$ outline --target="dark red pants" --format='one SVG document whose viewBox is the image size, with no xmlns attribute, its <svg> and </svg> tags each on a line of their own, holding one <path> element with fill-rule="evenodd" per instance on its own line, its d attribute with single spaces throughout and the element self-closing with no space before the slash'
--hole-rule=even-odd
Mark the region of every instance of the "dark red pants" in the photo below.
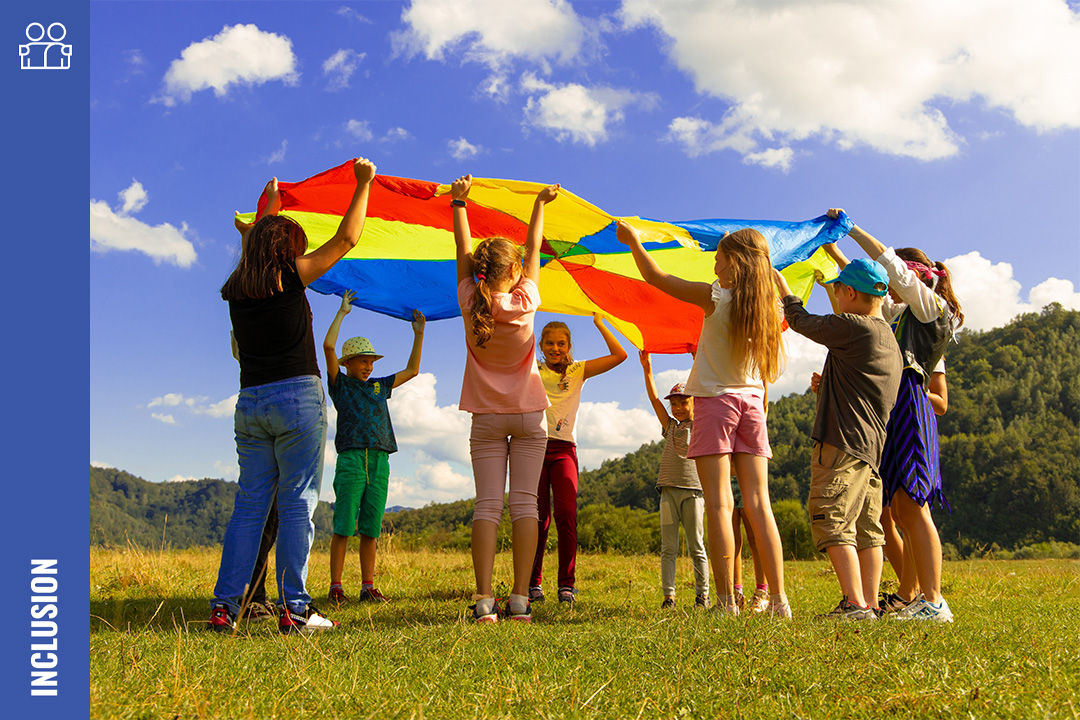
<svg viewBox="0 0 1080 720">
<path fill-rule="evenodd" d="M 541 584 L 543 559 L 550 525 L 553 514 L 557 532 L 559 565 L 558 574 L 558 586 L 574 587 L 577 546 L 577 513 L 578 463 L 575 443 L 549 438 L 539 484 L 538 493 L 539 531 L 536 557 L 534 563 L 530 585 L 537 586 Z"/>
</svg>

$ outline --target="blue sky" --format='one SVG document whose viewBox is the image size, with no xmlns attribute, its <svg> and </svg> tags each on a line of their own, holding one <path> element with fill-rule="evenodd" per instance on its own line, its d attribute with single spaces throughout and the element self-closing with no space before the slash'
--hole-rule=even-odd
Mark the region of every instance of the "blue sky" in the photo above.
<svg viewBox="0 0 1080 720">
<path fill-rule="evenodd" d="M 90 3 L 90 334 L 90 460 L 154 480 L 237 476 L 230 408 L 238 387 L 238 369 L 229 352 L 227 308 L 217 293 L 235 261 L 238 238 L 230 223 L 233 210 L 251 211 L 267 178 L 298 181 L 359 154 L 372 158 L 384 174 L 446 182 L 463 173 L 561 184 L 611 213 L 674 220 L 720 217 L 802 221 L 838 205 L 886 244 L 919 246 L 951 267 L 971 328 L 988 329 L 1051 301 L 1080 308 L 1080 18 L 1076 4 L 1052 0 L 1000 0 L 879 2 L 672 3 L 426 0 L 408 3 L 272 2 Z M 401 451 L 391 458 L 391 503 L 413 506 L 471 496 L 466 416 L 456 410 L 464 357 L 461 322 L 429 323 L 420 377 L 399 389 L 391 405 Z M 579 425 L 579 455 L 587 468 L 655 439 L 636 356 L 586 385 Z M 341 336 L 366 335 L 384 356 L 375 373 L 404 368 L 412 339 L 408 324 L 357 309 L 346 319 Z M 772 395 L 803 391 L 824 353 L 796 339 L 789 347 L 789 368 Z M 588 319 L 570 318 L 578 359 L 602 354 L 604 346 Z M 317 341 L 322 337 L 340 301 L 310 293 Z M 686 356 L 655 358 L 659 385 L 668 386 L 690 367 Z M 331 499 L 333 447 L 329 442 L 322 497 Z M 811 299 L 812 310 L 826 311 L 820 293 Z"/>
</svg>

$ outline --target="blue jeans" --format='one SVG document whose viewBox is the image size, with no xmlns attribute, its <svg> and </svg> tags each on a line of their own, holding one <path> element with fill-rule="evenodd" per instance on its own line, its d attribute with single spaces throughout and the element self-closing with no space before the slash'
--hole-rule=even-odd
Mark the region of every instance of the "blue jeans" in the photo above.
<svg viewBox="0 0 1080 720">
<path fill-rule="evenodd" d="M 314 534 L 312 515 L 318 502 L 327 429 L 327 415 L 321 380 L 316 376 L 300 376 L 276 382 L 242 389 L 237 400 L 234 422 L 239 468 L 239 493 L 224 537 L 222 557 L 217 583 L 214 590 L 215 602 L 225 603 L 234 613 L 238 611 L 255 565 L 263 529 L 275 495 L 278 503 L 279 523 L 276 550 L 276 573 L 280 601 L 294 611 L 303 612 L 311 600 L 305 588 L 308 559 Z"/>
</svg>

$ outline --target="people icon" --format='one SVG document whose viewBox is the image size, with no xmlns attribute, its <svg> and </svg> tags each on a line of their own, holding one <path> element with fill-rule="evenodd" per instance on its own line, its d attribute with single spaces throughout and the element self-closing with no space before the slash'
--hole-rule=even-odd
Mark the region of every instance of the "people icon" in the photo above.
<svg viewBox="0 0 1080 720">
<path fill-rule="evenodd" d="M 72 51 L 72 45 L 61 42 L 66 35 L 66 28 L 62 23 L 56 22 L 49 25 L 47 29 L 39 22 L 31 22 L 26 29 L 26 35 L 30 42 L 19 46 L 22 69 L 69 69 Z M 47 36 L 49 41 L 42 41 Z"/>
</svg>

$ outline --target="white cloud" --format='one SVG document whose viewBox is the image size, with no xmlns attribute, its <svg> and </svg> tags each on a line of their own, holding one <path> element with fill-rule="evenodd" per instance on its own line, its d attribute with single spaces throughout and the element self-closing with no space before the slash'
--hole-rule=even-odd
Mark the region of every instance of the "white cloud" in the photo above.
<svg viewBox="0 0 1080 720">
<path fill-rule="evenodd" d="M 176 425 L 176 421 L 173 415 L 169 414 L 157 413 L 151 413 L 151 417 L 165 424 L 172 425 Z"/>
<path fill-rule="evenodd" d="M 973 330 L 986 330 L 1004 325 L 1019 314 L 1039 311 L 1047 304 L 1057 302 L 1067 309 L 1080 310 L 1080 294 L 1070 280 L 1051 277 L 1030 289 L 1026 303 L 1022 298 L 1022 286 L 1013 276 L 1013 266 L 1007 262 L 994 263 L 974 251 L 942 261 L 949 269 L 954 290 L 961 304 L 965 317 L 965 328 Z"/>
<path fill-rule="evenodd" d="M 285 158 L 288 141 L 287 139 L 282 142 L 281 147 L 269 155 L 266 160 L 267 164 L 274 164 L 283 162 Z"/>
<path fill-rule="evenodd" d="M 133 178 L 132 185 L 119 193 L 119 197 L 122 202 L 122 206 L 118 213 L 125 215 L 138 212 L 144 208 L 148 201 L 148 195 L 140 182 Z"/>
<path fill-rule="evenodd" d="M 366 24 L 372 24 L 371 20 L 352 8 L 347 6 L 340 6 L 334 13 L 350 21 L 360 22 Z"/>
<path fill-rule="evenodd" d="M 160 397 L 155 398 L 148 403 L 146 407 L 175 407 L 182 406 L 193 407 L 197 401 L 195 398 L 186 398 L 182 393 L 168 393 Z"/>
<path fill-rule="evenodd" d="M 950 126 L 947 114 L 954 103 L 974 102 L 1010 113 L 1021 124 L 1039 130 L 1080 127 L 1080 24 L 1077 13 L 1060 0 L 888 0 L 872 3 L 836 2 L 832 0 L 756 4 L 725 0 L 680 4 L 655 0 L 624 0 L 621 13 L 625 28 L 654 27 L 665 37 L 667 54 L 692 79 L 698 92 L 731 103 L 719 118 L 679 117 L 669 125 L 669 137 L 681 143 L 690 155 L 730 149 L 742 154 L 748 161 L 784 169 L 791 161 L 791 145 L 812 137 L 846 148 L 864 146 L 889 154 L 931 160 L 955 155 L 965 140 Z"/>
<path fill-rule="evenodd" d="M 229 462 L 219 460 L 214 462 L 214 469 L 224 480 L 234 482 L 238 480 L 239 474 L 239 468 L 235 461 Z"/>
<path fill-rule="evenodd" d="M 769 398 L 771 402 L 791 393 L 802 394 L 809 388 L 812 372 L 821 372 L 828 351 L 824 346 L 807 339 L 791 330 L 787 330 L 781 334 L 786 356 L 784 370 L 777 382 L 769 387 Z"/>
<path fill-rule="evenodd" d="M 470 465 L 469 438 L 471 423 L 470 413 L 458 410 L 457 405 L 441 406 L 437 404 L 435 375 L 421 372 L 417 377 L 395 389 L 388 403 L 397 441 L 400 446 L 417 446 L 437 461 L 454 461 L 466 467 Z"/>
<path fill-rule="evenodd" d="M 195 415 L 204 415 L 215 418 L 228 417 L 233 416 L 238 395 L 236 394 L 215 403 L 210 403 L 206 396 L 189 397 L 185 396 L 181 393 L 166 393 L 166 394 L 153 399 L 147 403 L 147 408 L 172 408 L 183 409 Z M 173 415 L 163 416 L 152 414 L 155 418 L 171 424 L 177 424 Z M 167 416 L 168 420 L 162 419 Z"/>
<path fill-rule="evenodd" d="M 618 401 L 597 403 L 584 401 L 580 404 L 576 424 L 579 463 L 583 469 L 598 467 L 604 460 L 620 457 L 644 444 L 659 439 L 659 428 L 653 411 L 639 408 L 621 409 Z"/>
<path fill-rule="evenodd" d="M 430 502 L 450 502 L 474 496 L 475 488 L 471 475 L 463 474 L 455 471 L 450 463 L 444 461 L 422 462 L 411 477 L 390 476 L 387 506 L 400 505 L 408 507 L 421 507 Z M 421 458 L 423 453 L 417 453 Z"/>
<path fill-rule="evenodd" d="M 380 140 L 382 142 L 391 143 L 410 139 L 412 136 L 407 130 L 401 127 L 395 127 L 388 130 Z"/>
<path fill-rule="evenodd" d="M 523 74 L 521 88 L 530 95 L 524 108 L 525 124 L 546 130 L 560 141 L 568 140 L 587 145 L 591 147 L 607 139 L 609 126 L 620 123 L 624 120 L 623 108 L 633 103 L 648 108 L 655 107 L 656 100 L 654 96 L 621 89 L 602 87 L 589 88 L 575 83 L 556 85 L 539 79 L 532 72 Z"/>
<path fill-rule="evenodd" d="M 369 121 L 363 121 L 351 119 L 345 123 L 345 130 L 357 140 L 361 142 L 366 142 L 373 139 L 373 134 L 371 130 Z"/>
<path fill-rule="evenodd" d="M 100 461 L 91 460 L 90 465 L 97 468 L 116 468 L 113 464 Z"/>
<path fill-rule="evenodd" d="M 451 140 L 447 141 L 447 146 L 452 157 L 458 160 L 463 160 L 471 158 L 484 151 L 483 146 L 475 145 L 469 142 L 464 137 L 460 137 L 456 140 Z"/>
<path fill-rule="evenodd" d="M 579 54 L 587 34 L 580 20 L 569 3 L 564 0 L 471 0 L 465 4 L 457 0 L 414 0 L 401 16 L 406 29 L 391 35 L 395 52 L 410 56 L 422 54 L 429 60 L 443 60 L 446 50 L 461 50 L 464 60 L 482 63 L 494 68 L 502 67 L 518 56 L 538 63 L 550 60 L 569 61 Z"/>
<path fill-rule="evenodd" d="M 349 88 L 349 81 L 365 57 L 367 53 L 358 53 L 351 49 L 340 49 L 322 63 L 323 74 L 328 78 L 327 90 L 334 91 Z"/>
<path fill-rule="evenodd" d="M 198 257 L 191 241 L 187 239 L 188 226 L 184 222 L 179 229 L 168 223 L 151 226 L 129 216 L 129 212 L 139 212 L 148 202 L 148 195 L 142 185 L 134 179 L 132 185 L 118 194 L 122 203 L 120 209 L 115 211 L 104 201 L 90 199 L 90 250 L 103 253 L 115 250 L 134 250 L 150 256 L 156 263 L 167 262 L 185 268 L 190 267 Z"/>
<path fill-rule="evenodd" d="M 164 78 L 165 86 L 157 100 L 170 107 L 179 102 L 188 102 L 194 92 L 212 88 L 217 98 L 225 97 L 232 86 L 257 86 L 277 79 L 288 85 L 295 84 L 299 78 L 296 69 L 297 60 L 292 49 L 292 41 L 285 36 L 262 31 L 254 24 L 226 26 L 216 36 L 191 44 L 181 52 L 181 58 L 172 62 Z"/>
<path fill-rule="evenodd" d="M 199 479 L 199 478 L 192 477 L 180 475 L 175 475 L 167 479 L 163 482 L 170 483 L 184 482 L 195 481 Z"/>
<path fill-rule="evenodd" d="M 239 395 L 235 394 L 225 399 L 194 410 L 198 414 L 204 414 L 214 418 L 229 417 L 234 414 L 236 403 Z"/>
</svg>

